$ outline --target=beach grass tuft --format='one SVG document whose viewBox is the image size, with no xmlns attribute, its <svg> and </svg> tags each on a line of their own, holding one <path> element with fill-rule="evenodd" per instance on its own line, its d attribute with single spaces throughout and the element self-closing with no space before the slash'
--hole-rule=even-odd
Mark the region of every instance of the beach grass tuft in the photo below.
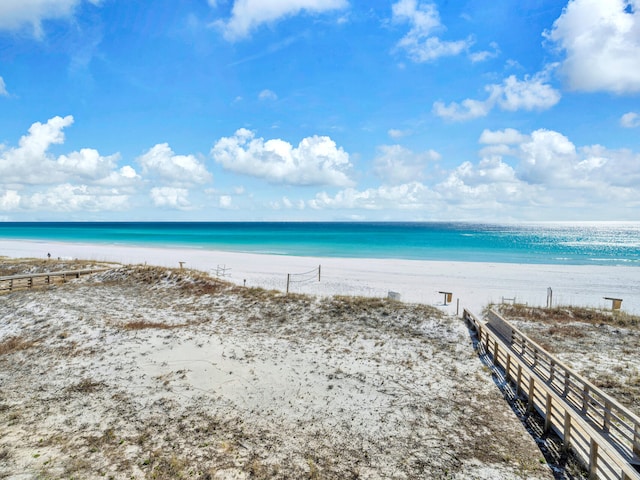
<svg viewBox="0 0 640 480">
<path fill-rule="evenodd" d="M 35 340 L 22 338 L 13 336 L 1 342 L 0 343 L 0 355 L 6 355 L 25 350 L 34 347 L 37 343 Z"/>
<path fill-rule="evenodd" d="M 579 322 L 595 325 L 612 325 L 632 327 L 640 327 L 640 316 L 630 314 L 625 312 L 575 306 L 558 306 L 551 308 L 535 307 L 519 304 L 502 304 L 496 307 L 504 315 L 532 321 L 541 321 L 547 323 L 556 323 Z"/>
</svg>

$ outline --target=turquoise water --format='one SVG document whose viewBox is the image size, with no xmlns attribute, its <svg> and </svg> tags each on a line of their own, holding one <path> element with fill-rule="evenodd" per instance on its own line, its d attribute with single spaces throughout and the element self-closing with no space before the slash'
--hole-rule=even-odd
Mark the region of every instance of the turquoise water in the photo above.
<svg viewBox="0 0 640 480">
<path fill-rule="evenodd" d="M 640 266 L 640 223 L 610 224 L 535 224 L 501 225 L 461 223 L 188 223 L 133 222 L 129 223 L 19 223 L 0 223 L 0 239 L 20 239 L 42 241 L 66 241 L 87 243 L 198 248 L 205 249 L 306 256 L 380 258 L 493 262 L 510 262 L 532 264 L 588 264 Z"/>
</svg>

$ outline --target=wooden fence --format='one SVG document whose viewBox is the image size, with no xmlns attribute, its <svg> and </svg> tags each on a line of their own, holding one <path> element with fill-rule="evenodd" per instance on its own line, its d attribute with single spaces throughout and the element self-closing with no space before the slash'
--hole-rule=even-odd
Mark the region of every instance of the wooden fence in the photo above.
<svg viewBox="0 0 640 480">
<path fill-rule="evenodd" d="M 531 413 L 534 409 L 543 417 L 545 431 L 554 430 L 562 440 L 565 449 L 571 448 L 587 468 L 592 479 L 640 480 L 640 418 L 567 367 L 493 311 L 488 314 L 488 322 L 482 322 L 465 308 L 462 316 L 476 332 L 480 347 L 492 358 L 493 364 L 504 370 L 506 380 L 515 386 L 517 396 L 524 395 L 527 400 L 527 410 Z"/>
<path fill-rule="evenodd" d="M 78 278 L 83 275 L 87 275 L 108 270 L 104 268 L 98 268 L 94 269 L 88 269 L 41 273 L 25 274 L 9 276 L 0 276 L 0 293 L 32 288 L 39 287 L 43 287 L 51 285 L 65 283 L 67 279 Z"/>
</svg>

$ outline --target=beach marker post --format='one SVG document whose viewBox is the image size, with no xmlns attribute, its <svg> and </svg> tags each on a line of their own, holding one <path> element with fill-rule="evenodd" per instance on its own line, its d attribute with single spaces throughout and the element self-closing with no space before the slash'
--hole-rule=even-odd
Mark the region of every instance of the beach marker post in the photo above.
<svg viewBox="0 0 640 480">
<path fill-rule="evenodd" d="M 444 306 L 446 306 L 449 304 L 446 302 L 451 302 L 452 300 L 452 292 L 439 291 L 438 293 L 443 294 L 444 296 Z"/>
<path fill-rule="evenodd" d="M 612 303 L 612 311 L 619 310 L 620 310 L 623 299 L 610 297 L 602 297 L 606 300 L 610 300 Z"/>
<path fill-rule="evenodd" d="M 553 293 L 552 289 L 553 288 L 549 287 L 547 289 L 547 308 L 551 308 L 552 307 Z"/>
</svg>

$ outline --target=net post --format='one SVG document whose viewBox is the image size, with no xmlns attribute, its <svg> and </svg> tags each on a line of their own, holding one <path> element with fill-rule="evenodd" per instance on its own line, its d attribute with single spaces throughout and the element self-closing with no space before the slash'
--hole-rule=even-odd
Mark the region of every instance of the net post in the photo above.
<svg viewBox="0 0 640 480">
<path fill-rule="evenodd" d="M 318 282 L 322 281 L 321 280 L 321 265 L 319 265 L 318 268 Z"/>
<path fill-rule="evenodd" d="M 286 291 L 287 295 L 289 293 L 290 279 L 290 274 L 287 274 L 287 278 Z"/>
</svg>

